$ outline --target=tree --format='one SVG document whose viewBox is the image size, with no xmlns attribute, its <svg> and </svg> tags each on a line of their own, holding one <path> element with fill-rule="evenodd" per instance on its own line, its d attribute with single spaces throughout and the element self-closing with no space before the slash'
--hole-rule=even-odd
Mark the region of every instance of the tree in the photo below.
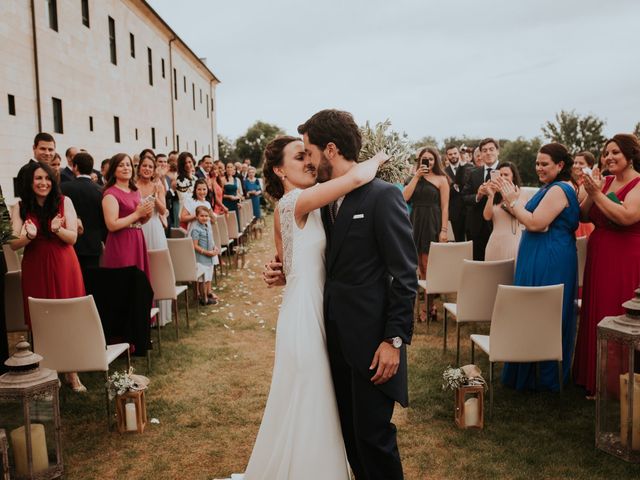
<svg viewBox="0 0 640 480">
<path fill-rule="evenodd" d="M 546 122 L 542 127 L 542 132 L 547 139 L 553 142 L 558 142 L 563 144 L 574 154 L 580 151 L 588 150 L 598 157 L 598 153 L 602 145 L 606 139 L 603 134 L 603 129 L 605 122 L 591 114 L 582 116 L 576 113 L 573 110 L 568 112 L 563 110 L 555 115 L 555 120 Z"/>
<path fill-rule="evenodd" d="M 634 132 L 634 133 L 640 140 L 640 122 L 638 122 L 635 127 Z"/>
<path fill-rule="evenodd" d="M 543 143 L 540 138 L 536 137 L 530 140 L 524 139 L 523 137 L 519 137 L 512 141 L 503 141 L 503 145 L 500 152 L 500 161 L 509 161 L 515 164 L 520 174 L 523 185 L 536 186 L 539 184 L 537 175 L 535 171 L 535 162 L 538 151 Z"/>
<path fill-rule="evenodd" d="M 278 135 L 284 134 L 284 131 L 278 126 L 261 121 L 258 121 L 248 128 L 247 132 L 236 140 L 235 145 L 235 152 L 240 159 L 250 158 L 252 166 L 259 166 L 261 162 L 264 149 L 269 142 Z"/>
<path fill-rule="evenodd" d="M 226 163 L 230 162 L 234 163 L 239 160 L 239 159 L 236 153 L 234 145 L 229 138 L 222 135 L 218 135 L 218 148 L 219 158 L 222 162 Z"/>
<path fill-rule="evenodd" d="M 416 141 L 411 143 L 411 147 L 416 151 L 422 147 L 429 146 L 433 146 L 437 148 L 438 148 L 438 142 L 435 137 L 428 135 L 429 136 L 425 136 L 420 139 Z"/>
</svg>

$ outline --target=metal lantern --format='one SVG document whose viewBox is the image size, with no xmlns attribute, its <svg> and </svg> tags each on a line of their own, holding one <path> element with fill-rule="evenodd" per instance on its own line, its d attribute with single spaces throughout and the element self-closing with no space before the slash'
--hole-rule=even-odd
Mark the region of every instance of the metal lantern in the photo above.
<svg viewBox="0 0 640 480">
<path fill-rule="evenodd" d="M 629 462 L 640 463 L 640 374 L 636 373 L 636 356 L 640 347 L 640 287 L 635 292 L 635 297 L 621 305 L 625 308 L 626 314 L 614 317 L 606 317 L 598 324 L 597 333 L 596 430 L 596 447 L 604 451 Z M 626 366 L 622 369 L 624 373 L 614 378 L 609 374 L 610 363 L 614 361 Z"/>
<path fill-rule="evenodd" d="M 5 429 L 9 442 L 11 479 L 36 479 L 41 480 L 59 478 L 63 473 L 60 427 L 59 392 L 59 383 L 56 371 L 38 367 L 43 358 L 31 351 L 29 343 L 23 337 L 16 347 L 16 353 L 5 362 L 9 371 L 0 377 L 0 428 Z"/>
</svg>

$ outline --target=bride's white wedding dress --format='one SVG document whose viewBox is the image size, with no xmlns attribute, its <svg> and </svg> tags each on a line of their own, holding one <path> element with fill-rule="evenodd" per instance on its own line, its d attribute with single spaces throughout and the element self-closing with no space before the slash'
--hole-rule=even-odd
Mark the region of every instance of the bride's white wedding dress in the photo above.
<svg viewBox="0 0 640 480">
<path fill-rule="evenodd" d="M 277 324 L 275 361 L 270 392 L 256 442 L 244 476 L 234 474 L 233 479 L 259 480 L 349 480 L 349 474 L 326 347 L 323 311 L 323 294 L 325 279 L 325 251 L 326 239 L 319 209 L 311 212 L 303 229 L 297 226 L 294 217 L 295 204 L 302 190 L 296 189 L 286 194 L 279 202 L 279 209 L 284 255 L 284 270 L 287 280 Z"/>
</svg>

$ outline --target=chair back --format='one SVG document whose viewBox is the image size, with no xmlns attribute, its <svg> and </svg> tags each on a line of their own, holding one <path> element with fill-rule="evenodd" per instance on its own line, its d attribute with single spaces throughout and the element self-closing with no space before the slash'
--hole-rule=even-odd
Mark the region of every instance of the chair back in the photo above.
<svg viewBox="0 0 640 480">
<path fill-rule="evenodd" d="M 562 361 L 562 314 L 563 284 L 549 286 L 530 287 L 499 285 L 491 321 L 490 334 L 490 362 L 533 362 L 547 360 Z"/>
<path fill-rule="evenodd" d="M 219 223 L 221 223 L 219 219 L 216 220 L 216 221 L 211 224 L 211 226 L 213 234 L 214 244 L 215 242 L 216 247 L 221 248 L 223 245 L 221 241 L 221 239 Z"/>
<path fill-rule="evenodd" d="M 225 217 L 227 225 L 228 233 L 229 238 L 232 239 L 237 240 L 240 236 L 238 229 L 238 219 L 236 211 L 229 211 L 228 217 Z"/>
<path fill-rule="evenodd" d="M 582 288 L 583 284 L 584 272 L 586 263 L 587 245 L 588 240 L 586 236 L 576 238 L 577 255 L 578 261 L 578 286 Z"/>
<path fill-rule="evenodd" d="M 510 285 L 514 282 L 514 259 L 494 261 L 474 261 L 464 259 L 460 283 L 457 293 L 457 313 L 456 317 L 458 321 L 491 321 L 498 285 Z"/>
<path fill-rule="evenodd" d="M 218 227 L 220 235 L 220 246 L 229 247 L 230 239 L 228 231 L 227 220 L 225 215 L 221 215 L 216 217 L 218 218 L 216 223 Z"/>
<path fill-rule="evenodd" d="M 169 234 L 169 238 L 184 238 L 188 237 L 188 233 L 187 230 L 186 230 L 181 227 L 173 228 L 173 226 L 170 230 Z"/>
<path fill-rule="evenodd" d="M 66 299 L 39 299 L 28 297 L 34 346 L 34 351 L 43 357 L 42 366 L 62 372 L 108 371 L 108 363 L 106 351 L 107 346 L 100 318 L 92 295 L 82 297 Z"/>
<path fill-rule="evenodd" d="M 431 242 L 428 259 L 426 277 L 427 293 L 431 294 L 450 293 L 455 293 L 459 287 L 463 263 L 464 259 L 471 260 L 473 257 L 473 241 L 466 242 L 446 243 Z"/>
<path fill-rule="evenodd" d="M 150 277 L 150 281 L 154 294 L 154 300 L 173 300 L 177 299 L 176 290 L 176 283 L 174 271 L 169 251 L 168 249 L 148 250 Z"/>
<path fill-rule="evenodd" d="M 193 240 L 190 238 L 176 238 L 172 239 L 167 239 L 167 243 L 175 276 L 175 282 L 188 282 L 197 281 L 197 265 Z"/>
<path fill-rule="evenodd" d="M 10 271 L 5 274 L 5 287 L 4 296 L 5 306 L 6 326 L 7 332 L 19 332 L 28 331 L 29 329 L 25 322 L 24 313 L 24 303 L 22 289 L 22 274 L 20 269 L 16 271 Z"/>
<path fill-rule="evenodd" d="M 7 267 L 7 272 L 17 271 L 21 270 L 21 260 L 17 252 L 12 249 L 8 244 L 4 244 L 2 247 L 5 260 Z"/>
</svg>

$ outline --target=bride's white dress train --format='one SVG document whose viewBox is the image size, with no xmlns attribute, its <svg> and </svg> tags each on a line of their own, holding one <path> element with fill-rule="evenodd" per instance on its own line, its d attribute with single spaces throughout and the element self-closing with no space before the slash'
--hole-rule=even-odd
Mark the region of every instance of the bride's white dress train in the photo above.
<svg viewBox="0 0 640 480">
<path fill-rule="evenodd" d="M 311 212 L 303 229 L 297 226 L 294 219 L 295 204 L 301 191 L 297 189 L 286 194 L 279 202 L 279 209 L 284 255 L 284 270 L 287 280 L 277 324 L 275 359 L 271 387 L 263 418 L 252 454 L 244 476 L 233 476 L 247 480 L 346 480 L 350 478 L 340 425 L 326 346 L 323 311 L 323 294 L 325 279 L 325 234 L 319 210 Z"/>
</svg>

